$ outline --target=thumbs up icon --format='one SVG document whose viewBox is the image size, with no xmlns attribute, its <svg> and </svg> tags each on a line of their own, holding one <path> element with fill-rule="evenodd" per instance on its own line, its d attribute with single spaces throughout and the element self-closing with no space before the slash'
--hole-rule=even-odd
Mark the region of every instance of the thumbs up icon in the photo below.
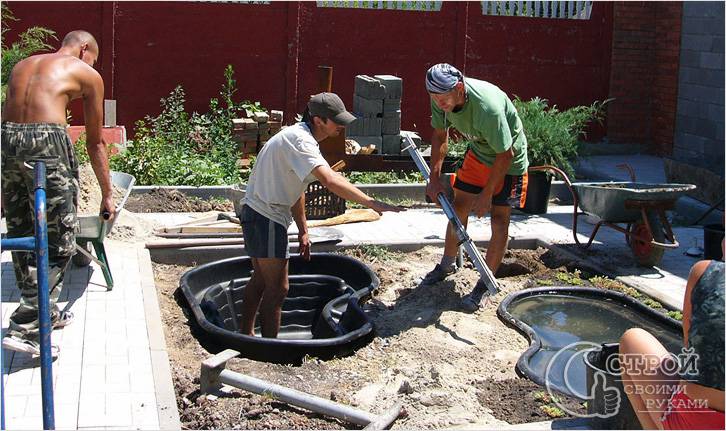
<svg viewBox="0 0 726 431">
<path fill-rule="evenodd" d="M 607 385 L 605 374 L 597 370 L 594 375 L 594 383 L 590 390 L 590 399 L 594 399 L 597 397 L 602 397 L 604 408 L 604 413 L 595 413 L 594 415 L 599 418 L 608 418 L 616 415 L 619 411 L 622 400 L 620 391 L 616 387 Z"/>
</svg>

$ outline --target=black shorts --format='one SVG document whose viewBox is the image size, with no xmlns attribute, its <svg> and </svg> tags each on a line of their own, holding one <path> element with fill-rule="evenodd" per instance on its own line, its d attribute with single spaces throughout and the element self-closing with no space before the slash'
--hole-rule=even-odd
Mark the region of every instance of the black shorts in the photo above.
<svg viewBox="0 0 726 431">
<path fill-rule="evenodd" d="M 469 193 L 476 194 L 480 193 L 487 184 L 491 173 L 491 168 L 477 159 L 471 151 L 467 151 L 462 165 L 456 173 L 454 183 L 451 185 L 456 189 Z M 505 175 L 503 182 L 496 187 L 492 200 L 492 205 L 497 206 L 510 206 L 517 209 L 524 207 L 526 201 L 528 176 L 526 172 L 524 175 Z"/>
<path fill-rule="evenodd" d="M 289 259 L 289 255 L 287 229 L 282 225 L 273 221 L 244 204 L 239 215 L 245 242 L 244 246 L 248 256 L 258 258 L 274 258 Z"/>
</svg>

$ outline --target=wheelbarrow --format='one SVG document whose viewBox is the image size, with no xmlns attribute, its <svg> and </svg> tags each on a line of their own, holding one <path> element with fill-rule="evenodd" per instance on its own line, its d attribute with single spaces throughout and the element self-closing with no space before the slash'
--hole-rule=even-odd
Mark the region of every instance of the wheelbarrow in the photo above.
<svg viewBox="0 0 726 431">
<path fill-rule="evenodd" d="M 107 290 L 113 289 L 113 280 L 109 266 L 108 260 L 103 242 L 104 239 L 120 216 L 120 212 L 130 194 L 135 181 L 135 177 L 126 173 L 110 171 L 112 184 L 126 190 L 120 203 L 117 204 L 115 217 L 111 220 L 103 220 L 97 215 L 84 215 L 78 217 L 79 225 L 79 230 L 76 234 L 76 248 L 77 252 L 73 257 L 73 263 L 77 266 L 83 267 L 89 265 L 91 261 L 96 261 L 101 268 L 107 285 Z M 90 254 L 91 245 L 95 251 L 96 259 Z"/>
<path fill-rule="evenodd" d="M 664 211 L 673 209 L 676 200 L 685 193 L 695 189 L 696 185 L 686 184 L 657 184 L 636 182 L 634 170 L 628 165 L 623 163 L 619 168 L 628 169 L 632 182 L 594 182 L 572 183 L 564 171 L 552 166 L 540 166 L 529 168 L 534 171 L 552 171 L 562 176 L 573 197 L 573 237 L 578 245 L 586 248 L 591 245 L 600 227 L 605 225 L 625 234 L 626 241 L 639 265 L 649 267 L 656 265 L 660 262 L 665 250 L 678 248 L 679 244 L 674 234 Z M 584 213 L 599 219 L 594 228 L 587 243 L 583 245 L 578 238 L 577 233 L 578 216 Z"/>
</svg>

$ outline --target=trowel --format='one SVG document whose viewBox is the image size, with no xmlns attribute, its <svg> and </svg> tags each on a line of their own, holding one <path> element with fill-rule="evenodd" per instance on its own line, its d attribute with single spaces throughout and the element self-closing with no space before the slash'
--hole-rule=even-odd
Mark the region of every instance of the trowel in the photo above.
<svg viewBox="0 0 726 431">
<path fill-rule="evenodd" d="M 499 290 L 497 281 L 463 226 L 456 213 L 452 205 L 444 193 L 439 193 L 437 198 L 443 210 L 450 222 L 454 230 L 459 241 L 458 245 L 464 248 L 465 251 L 480 274 L 480 278 L 472 292 L 464 297 L 462 305 L 469 311 L 474 311 L 479 308 L 479 300 L 485 293 L 488 297 L 497 294 Z M 407 150 L 426 181 L 429 181 L 430 173 L 429 167 L 415 145 L 414 138 L 421 139 L 413 132 L 405 131 L 401 131 L 401 137 L 405 140 L 405 145 L 403 149 Z"/>
</svg>

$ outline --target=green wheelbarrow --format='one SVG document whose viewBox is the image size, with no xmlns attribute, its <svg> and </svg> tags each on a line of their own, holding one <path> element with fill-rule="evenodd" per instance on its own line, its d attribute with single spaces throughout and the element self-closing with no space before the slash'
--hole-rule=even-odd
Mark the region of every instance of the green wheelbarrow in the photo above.
<svg viewBox="0 0 726 431">
<path fill-rule="evenodd" d="M 657 184 L 636 182 L 634 170 L 627 163 L 617 166 L 629 171 L 632 182 L 594 182 L 572 183 L 563 171 L 553 166 L 540 166 L 529 169 L 535 171 L 551 171 L 561 175 L 573 196 L 573 235 L 576 243 L 586 248 L 591 245 L 600 227 L 605 225 L 625 234 L 626 241 L 639 265 L 650 267 L 658 264 L 661 260 L 665 249 L 674 249 L 680 247 L 664 211 L 673 209 L 676 200 L 685 193 L 695 189 L 696 185 L 686 184 Z M 578 216 L 582 214 L 593 216 L 599 219 L 594 228 L 587 243 L 583 245 L 578 238 L 577 233 Z"/>
<path fill-rule="evenodd" d="M 97 262 L 102 270 L 107 286 L 107 290 L 113 289 L 113 281 L 103 241 L 106 236 L 111 230 L 114 224 L 118 219 L 121 210 L 130 194 L 135 181 L 135 177 L 126 173 L 110 171 L 112 184 L 126 190 L 121 201 L 116 207 L 116 216 L 110 221 L 103 220 L 97 215 L 84 215 L 78 217 L 79 225 L 79 229 L 76 235 L 76 247 L 77 253 L 74 255 L 72 260 L 75 265 L 81 267 L 89 265 L 93 261 Z M 91 247 L 95 250 L 96 258 L 91 255 Z"/>
</svg>

